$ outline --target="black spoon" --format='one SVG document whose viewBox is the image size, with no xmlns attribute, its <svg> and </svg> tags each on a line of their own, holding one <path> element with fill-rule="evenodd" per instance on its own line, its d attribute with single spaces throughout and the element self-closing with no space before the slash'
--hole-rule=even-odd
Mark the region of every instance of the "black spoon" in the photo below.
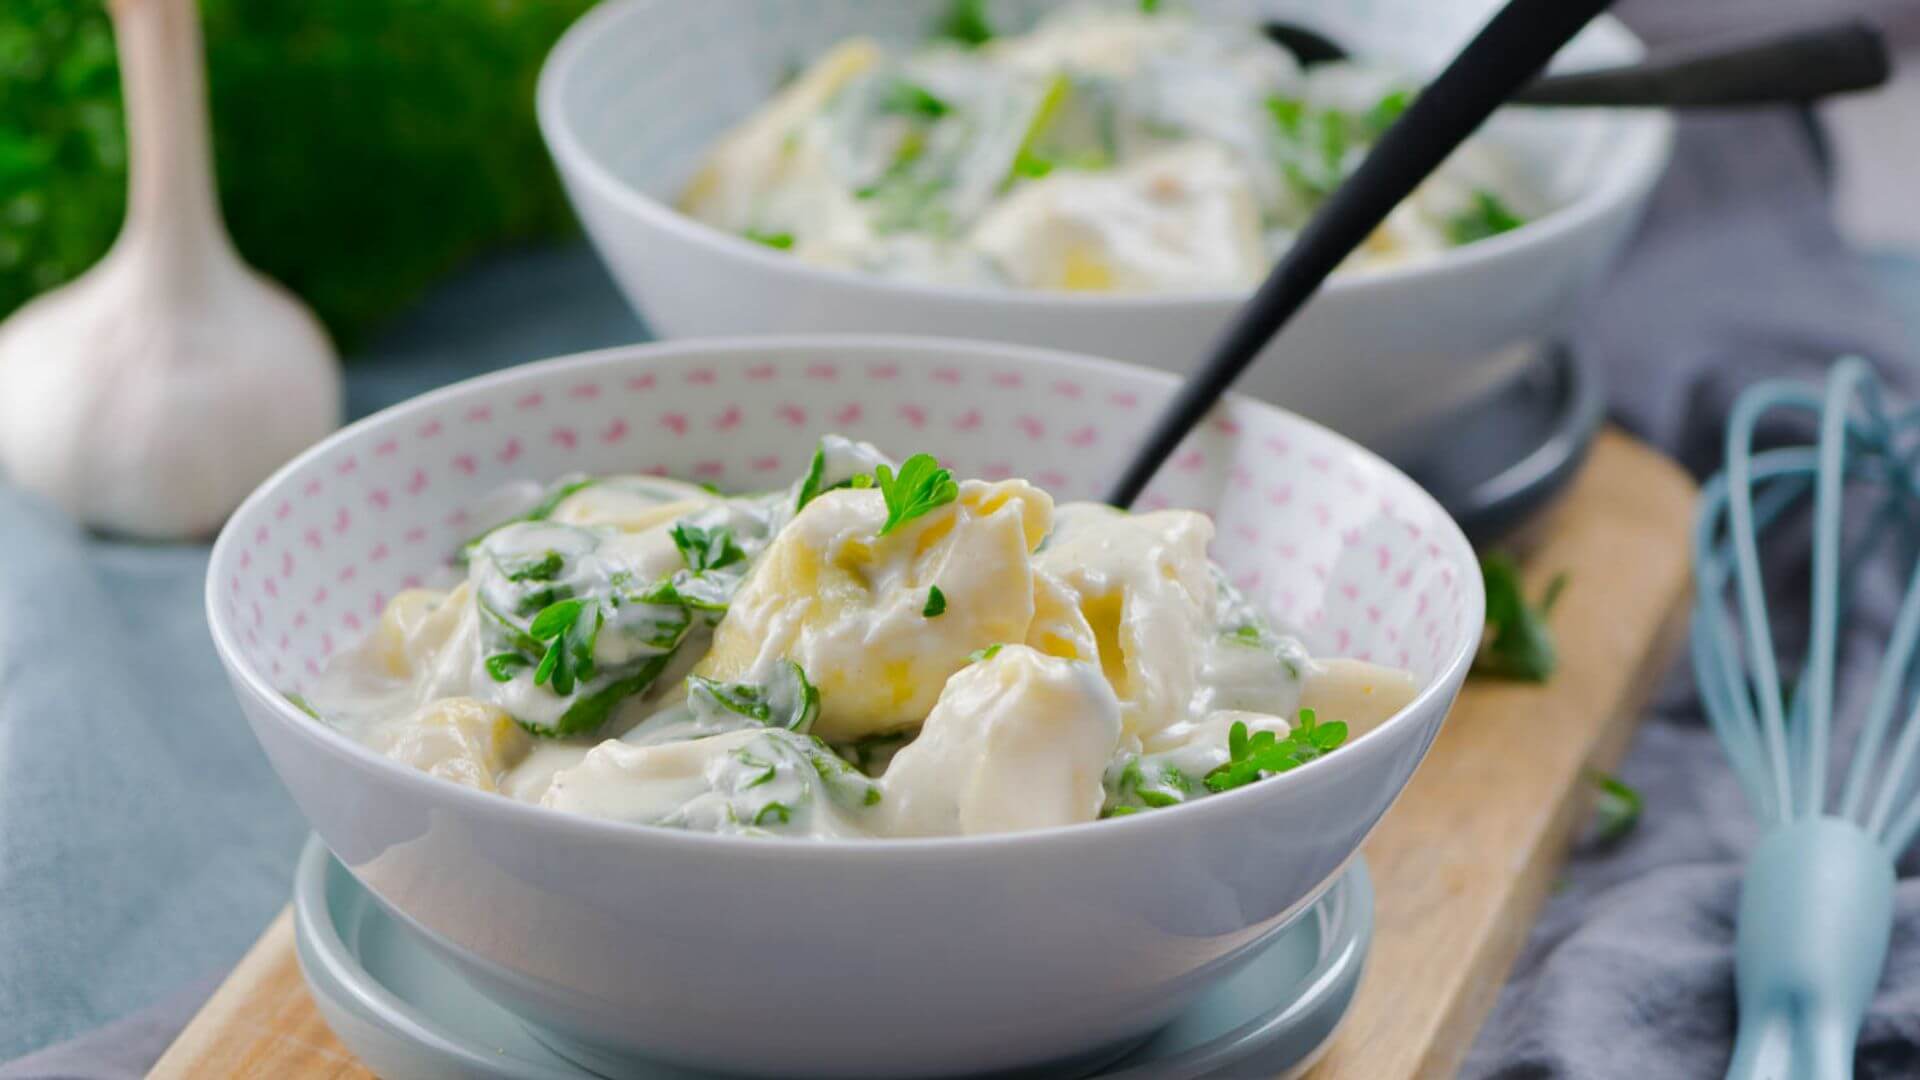
<svg viewBox="0 0 1920 1080">
<path fill-rule="evenodd" d="M 1703 46 L 1624 66 L 1537 78 L 1513 94 L 1508 103 L 1541 106 L 1731 107 L 1797 103 L 1882 86 L 1891 71 L 1885 36 L 1869 23 L 1853 19 L 1765 35 L 1739 42 Z M 1306 66 L 1346 59 L 1351 55 L 1338 41 L 1299 23 L 1276 20 L 1264 24 L 1265 34 Z"/>
<path fill-rule="evenodd" d="M 1160 416 L 1107 499 L 1115 507 L 1128 508 L 1168 456 L 1268 342 L 1338 266 L 1454 150 L 1585 25 L 1607 7 L 1608 0 L 1510 0 L 1419 95 L 1310 220 L 1251 299 L 1242 308 Z"/>
</svg>

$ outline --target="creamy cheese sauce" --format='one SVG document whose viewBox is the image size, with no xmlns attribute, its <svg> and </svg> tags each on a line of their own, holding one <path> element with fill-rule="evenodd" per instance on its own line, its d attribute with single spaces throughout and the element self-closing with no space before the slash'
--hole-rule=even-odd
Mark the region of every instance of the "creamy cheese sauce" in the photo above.
<svg viewBox="0 0 1920 1080">
<path fill-rule="evenodd" d="M 717 144 L 681 197 L 682 209 L 702 221 L 786 251 L 807 262 L 937 283 L 1101 292 L 1162 292 L 1244 288 L 1260 281 L 1270 263 L 1409 101 L 1415 88 L 1386 68 L 1345 61 L 1304 69 L 1254 27 L 1203 23 L 1182 12 L 1146 13 L 1134 5 L 1083 5 L 1058 12 L 1024 35 L 995 38 L 972 50 L 945 42 L 900 56 L 867 39 L 851 39 L 829 51 Z M 1461 147 L 1348 261 L 1348 267 L 1384 266 L 1420 259 L 1521 224 L 1513 172 L 1495 148 L 1480 139 Z"/>
<path fill-rule="evenodd" d="M 568 477 L 544 492 L 519 491 L 498 501 L 513 516 L 463 548 L 464 578 L 446 590 L 412 589 L 392 599 L 371 635 L 331 663 L 308 703 L 318 717 L 382 753 L 446 780 L 572 813 L 665 827 L 807 837 L 933 836 L 1018 831 L 1164 807 L 1297 765 L 1235 763 L 1293 747 L 1307 760 L 1394 713 L 1418 690 L 1408 673 L 1349 660 L 1317 660 L 1229 585 L 1207 555 L 1213 524 L 1191 510 L 1131 514 L 1092 504 L 1059 504 L 1026 481 L 955 480 L 922 455 L 897 467 L 871 446 L 828 435 L 805 476 L 783 491 L 735 498 L 655 477 Z"/>
</svg>

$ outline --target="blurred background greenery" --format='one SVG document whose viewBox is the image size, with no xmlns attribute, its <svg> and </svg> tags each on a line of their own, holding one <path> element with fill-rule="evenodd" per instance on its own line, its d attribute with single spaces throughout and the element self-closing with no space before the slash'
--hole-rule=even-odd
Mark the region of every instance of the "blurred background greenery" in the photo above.
<svg viewBox="0 0 1920 1080">
<path fill-rule="evenodd" d="M 540 61 L 561 32 L 593 0 L 201 0 L 221 198 L 234 239 L 248 261 L 306 298 L 346 349 L 441 275 L 486 249 L 563 234 L 574 226 L 533 120 L 533 89 Z M 6 0 L 0 7 L 0 318 L 37 293 L 80 274 L 111 244 L 124 210 L 126 150 L 110 21 L 103 0 Z"/>
</svg>

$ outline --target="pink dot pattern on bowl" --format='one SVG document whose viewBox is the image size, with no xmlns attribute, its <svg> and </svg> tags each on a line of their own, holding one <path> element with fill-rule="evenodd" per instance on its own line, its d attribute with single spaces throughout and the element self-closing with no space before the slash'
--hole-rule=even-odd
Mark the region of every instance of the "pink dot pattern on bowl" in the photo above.
<svg viewBox="0 0 1920 1080">
<path fill-rule="evenodd" d="M 914 356 L 838 355 L 826 348 L 775 362 L 742 347 L 692 359 L 643 360 L 607 353 L 535 367 L 395 410 L 315 452 L 235 516 L 214 571 L 216 606 L 245 660 L 277 688 L 300 693 L 333 654 L 363 636 L 396 592 L 449 579 L 449 555 L 481 525 L 470 512 L 483 496 L 506 484 L 575 472 L 673 475 L 744 491 L 782 486 L 804 468 L 818 433 L 833 430 L 871 440 L 894 453 L 930 450 L 963 477 L 1028 476 L 1062 500 L 1096 499 L 1166 392 L 1165 384 L 1131 369 L 1034 369 L 1017 358 L 961 366 Z M 1232 401 L 1182 447 L 1140 501 L 1140 511 L 1186 506 L 1215 514 L 1214 555 L 1234 582 L 1323 654 L 1349 655 L 1434 676 L 1468 628 L 1460 624 L 1469 596 L 1454 538 L 1404 478 L 1327 434 L 1253 402 Z"/>
</svg>

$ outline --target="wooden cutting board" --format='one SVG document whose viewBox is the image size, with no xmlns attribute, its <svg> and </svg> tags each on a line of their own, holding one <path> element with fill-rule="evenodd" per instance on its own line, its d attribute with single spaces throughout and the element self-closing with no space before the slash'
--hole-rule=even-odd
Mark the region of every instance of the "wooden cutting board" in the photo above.
<svg viewBox="0 0 1920 1080">
<path fill-rule="evenodd" d="M 1373 952 L 1355 1003 L 1325 1058 L 1310 1075 L 1317 1080 L 1369 1080 L 1452 1075 L 1472 1043 L 1592 801 L 1585 770 L 1610 768 L 1624 751 L 1646 700 L 1678 650 L 1688 589 L 1687 538 L 1695 490 L 1678 467 L 1620 432 L 1604 433 L 1568 496 L 1519 551 L 1532 596 L 1561 570 L 1571 579 L 1551 619 L 1562 657 L 1558 674 L 1544 687 L 1471 680 L 1423 766 L 1364 848 L 1378 897 Z M 308 1080 L 370 1076 L 334 1038 L 308 997 L 294 954 L 291 913 L 282 912 L 164 1056 L 151 1076 L 162 1078 L 236 1077 Z"/>
</svg>

